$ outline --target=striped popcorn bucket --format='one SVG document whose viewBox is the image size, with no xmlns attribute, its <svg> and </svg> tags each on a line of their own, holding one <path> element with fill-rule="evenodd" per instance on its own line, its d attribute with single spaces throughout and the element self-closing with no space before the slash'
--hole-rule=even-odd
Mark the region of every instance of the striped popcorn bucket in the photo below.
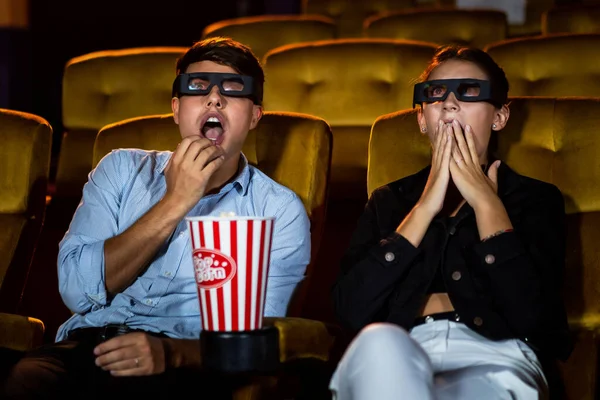
<svg viewBox="0 0 600 400">
<path fill-rule="evenodd" d="M 274 221 L 275 217 L 235 217 L 186 217 L 191 239 L 194 274 L 197 285 L 203 331 L 239 331 L 254 330 L 262 328 Z"/>
</svg>

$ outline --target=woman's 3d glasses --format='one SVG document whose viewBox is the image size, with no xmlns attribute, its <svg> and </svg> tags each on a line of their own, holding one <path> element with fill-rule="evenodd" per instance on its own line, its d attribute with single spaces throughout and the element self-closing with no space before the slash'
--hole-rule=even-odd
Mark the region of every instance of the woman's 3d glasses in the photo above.
<svg viewBox="0 0 600 400">
<path fill-rule="evenodd" d="M 184 73 L 177 76 L 173 84 L 173 97 L 179 97 L 183 95 L 205 95 L 209 94 L 215 85 L 219 88 L 219 92 L 224 96 L 249 98 L 256 104 L 260 104 L 254 89 L 254 81 L 252 77 L 244 75 L 227 73 Z"/>
<path fill-rule="evenodd" d="M 489 81 L 485 80 L 469 79 L 445 79 L 443 80 L 433 80 L 420 83 L 415 85 L 413 99 L 413 109 L 417 103 L 422 107 L 424 103 L 430 103 L 443 101 L 448 97 L 449 93 L 454 93 L 455 97 L 460 101 L 467 102 L 478 102 L 483 101 L 488 102 L 499 108 L 506 102 L 506 95 L 495 91 Z"/>
</svg>

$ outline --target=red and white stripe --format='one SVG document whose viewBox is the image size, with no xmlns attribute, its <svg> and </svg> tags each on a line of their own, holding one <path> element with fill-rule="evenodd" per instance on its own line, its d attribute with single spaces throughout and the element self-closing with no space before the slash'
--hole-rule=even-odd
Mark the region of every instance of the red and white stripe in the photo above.
<svg viewBox="0 0 600 400">
<path fill-rule="evenodd" d="M 218 250 L 232 258 L 237 264 L 236 272 L 232 279 L 219 288 L 205 289 L 198 286 L 198 291 L 202 321 L 202 329 L 213 331 L 235 331 L 252 330 L 261 328 L 263 319 L 274 218 L 260 218 L 254 219 L 208 218 L 206 219 L 192 219 L 188 220 L 192 243 L 192 249 L 204 248 Z"/>
</svg>

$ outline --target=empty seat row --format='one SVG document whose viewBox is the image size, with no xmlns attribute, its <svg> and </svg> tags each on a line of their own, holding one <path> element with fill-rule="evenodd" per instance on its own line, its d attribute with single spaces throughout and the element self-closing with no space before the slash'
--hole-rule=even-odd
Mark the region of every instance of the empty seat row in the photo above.
<svg viewBox="0 0 600 400">
<path fill-rule="evenodd" d="M 490 7 L 497 10 L 503 10 L 502 3 L 493 1 L 463 2 L 456 0 L 384 0 L 366 1 L 344 0 L 302 0 L 302 13 L 323 15 L 333 19 L 336 25 L 338 37 L 356 37 L 363 36 L 363 26 L 365 19 L 374 18 L 379 14 L 405 10 L 418 7 L 433 9 L 452 7 L 463 8 L 467 5 L 471 7 Z M 539 34 L 543 31 L 550 33 L 563 32 L 586 33 L 593 32 L 588 30 L 582 31 L 583 26 L 590 27 L 589 23 L 582 25 L 577 22 L 563 23 L 565 17 L 579 21 L 592 20 L 586 13 L 575 10 L 575 6 L 595 6 L 600 4 L 599 0 L 581 0 L 574 6 L 570 7 L 569 2 L 560 2 L 553 0 L 529 0 L 521 2 L 524 6 L 524 23 L 513 23 L 508 26 L 508 37 L 514 37 Z M 594 31 L 598 29 L 597 21 L 593 21 Z M 546 19 L 558 22 L 548 24 L 544 23 Z M 575 27 L 576 31 L 566 30 Z"/>
<path fill-rule="evenodd" d="M 441 44 L 461 44 L 482 48 L 489 44 L 509 38 L 509 26 L 506 15 L 503 11 L 487 9 L 462 9 L 446 8 L 408 8 L 392 11 L 383 11 L 365 19 L 362 23 L 362 30 L 360 37 L 402 39 L 426 41 Z M 287 44 L 347 37 L 338 32 L 338 22 L 329 16 L 314 14 L 303 14 L 299 15 L 268 15 L 238 18 L 216 22 L 205 27 L 201 37 L 227 36 L 246 44 L 261 58 L 271 49 Z M 541 23 L 543 34 L 566 33 L 599 33 L 600 4 L 595 6 L 559 7 L 544 13 Z"/>
<path fill-rule="evenodd" d="M 334 134 L 332 185 L 332 196 L 365 195 L 364 176 L 366 172 L 368 132 L 375 117 L 393 111 L 412 107 L 411 87 L 437 47 L 434 43 L 385 39 L 336 39 L 284 46 L 270 51 L 263 60 L 266 76 L 264 105 L 267 111 L 301 112 L 323 118 L 331 124 Z M 65 127 L 56 180 L 57 194 L 77 198 L 91 166 L 90 159 L 95 132 L 106 124 L 131 117 L 170 112 L 169 102 L 177 57 L 185 48 L 144 48 L 94 53 L 72 60 L 65 68 L 63 84 L 63 123 Z M 594 96 L 598 94 L 598 75 L 600 34 L 543 36 L 503 41 L 485 48 L 505 70 L 511 85 L 510 95 L 579 96 Z"/>
</svg>

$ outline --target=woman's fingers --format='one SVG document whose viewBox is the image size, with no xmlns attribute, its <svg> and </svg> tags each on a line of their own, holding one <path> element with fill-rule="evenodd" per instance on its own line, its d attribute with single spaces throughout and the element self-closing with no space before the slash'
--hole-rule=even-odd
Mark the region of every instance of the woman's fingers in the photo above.
<svg viewBox="0 0 600 400">
<path fill-rule="evenodd" d="M 431 161 L 435 163 L 441 160 L 445 148 L 444 143 L 445 143 L 444 139 L 447 135 L 446 128 L 441 120 L 438 123 L 436 130 L 436 136 L 434 142 L 434 155 L 435 159 Z"/>
<path fill-rule="evenodd" d="M 458 166 L 462 166 L 464 163 L 464 159 L 458 145 L 455 132 L 454 127 L 450 127 L 449 129 L 450 133 L 449 134 L 454 145 L 452 149 L 451 156 L 451 158 L 454 164 Z"/>
<path fill-rule="evenodd" d="M 449 168 L 450 160 L 452 154 L 453 148 L 453 142 L 454 142 L 453 138 L 449 133 L 445 133 L 445 140 L 443 156 L 442 160 L 442 164 L 445 168 Z"/>
<path fill-rule="evenodd" d="M 473 161 L 476 165 L 479 165 L 479 158 L 477 152 L 473 134 L 472 129 L 470 125 L 466 125 L 465 132 L 465 136 L 468 147 L 470 152 L 470 156 Z"/>
<path fill-rule="evenodd" d="M 454 120 L 452 123 L 452 127 L 457 146 L 454 153 L 458 153 L 455 157 L 455 161 L 459 166 L 462 163 L 472 164 L 471 155 L 469 149 L 464 137 L 463 131 L 458 121 Z"/>
</svg>

